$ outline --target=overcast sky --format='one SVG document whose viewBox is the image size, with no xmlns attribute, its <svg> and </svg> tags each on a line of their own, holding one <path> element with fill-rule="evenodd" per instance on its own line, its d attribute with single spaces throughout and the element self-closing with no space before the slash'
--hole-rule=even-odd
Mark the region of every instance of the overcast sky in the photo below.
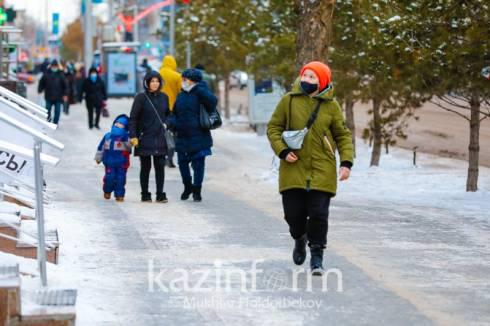
<svg viewBox="0 0 490 326">
<path fill-rule="evenodd" d="M 48 10 L 49 22 L 51 22 L 52 13 L 56 12 L 60 13 L 60 24 L 61 34 L 65 27 L 79 16 L 80 12 L 80 0 L 5 0 L 7 7 L 13 6 L 17 9 L 26 9 L 28 15 L 39 21 L 44 22 L 46 21 L 46 14 L 45 8 L 48 3 Z"/>
</svg>

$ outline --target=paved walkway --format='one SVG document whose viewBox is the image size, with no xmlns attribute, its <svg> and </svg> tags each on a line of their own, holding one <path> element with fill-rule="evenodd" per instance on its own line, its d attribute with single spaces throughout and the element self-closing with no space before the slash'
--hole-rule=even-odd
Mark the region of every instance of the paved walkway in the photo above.
<svg viewBox="0 0 490 326">
<path fill-rule="evenodd" d="M 214 156 L 209 159 L 202 203 L 178 201 L 182 188 L 177 169 L 167 169 L 166 189 L 170 202 L 165 204 L 139 202 L 139 161 L 133 158 L 128 175 L 126 202 L 107 201 L 102 198 L 101 183 L 103 168 L 94 164 L 93 158 L 98 142 L 112 121 L 103 120 L 102 131 L 88 131 L 84 106 L 74 106 L 69 117 L 63 116 L 57 138 L 66 144 L 63 160 L 58 168 L 48 171 L 48 188 L 61 214 L 56 217 L 62 242 L 60 264 L 75 275 L 79 293 L 78 325 L 407 325 L 458 324 L 462 321 L 489 323 L 488 286 L 488 248 L 485 243 L 475 243 L 473 237 L 458 233 L 459 226 L 435 220 L 420 220 L 424 208 L 413 207 L 409 210 L 389 209 L 381 204 L 353 206 L 340 200 L 335 202 L 332 212 L 330 246 L 325 259 L 329 273 L 327 287 L 320 278 L 310 281 L 302 269 L 291 263 L 291 243 L 274 185 L 260 180 L 254 172 L 270 165 L 270 157 L 259 155 L 240 138 L 227 131 L 216 132 Z M 481 265 L 459 266 L 449 259 L 444 267 L 440 261 L 447 251 L 457 252 L 449 258 L 475 254 L 476 247 L 481 249 Z M 111 100 L 109 104 L 113 117 L 119 112 L 129 112 L 129 100 Z M 403 245 L 400 234 L 418 238 L 421 247 L 411 249 Z M 450 237 L 456 242 L 444 247 Z M 459 279 L 446 279 L 458 274 Z M 480 226 L 488 231 L 488 224 Z M 447 286 L 455 281 L 456 287 Z"/>
</svg>

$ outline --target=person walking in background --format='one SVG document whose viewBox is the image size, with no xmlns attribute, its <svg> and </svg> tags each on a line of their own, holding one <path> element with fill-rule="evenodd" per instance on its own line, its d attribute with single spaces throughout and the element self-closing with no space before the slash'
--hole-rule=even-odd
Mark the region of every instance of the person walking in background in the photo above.
<svg viewBox="0 0 490 326">
<path fill-rule="evenodd" d="M 68 100 L 63 102 L 63 111 L 67 116 L 69 113 L 69 108 L 71 104 L 75 104 L 77 96 L 76 92 L 75 77 L 75 72 L 74 67 L 72 63 L 67 63 L 64 67 L 64 74 L 68 84 Z"/>
<path fill-rule="evenodd" d="M 152 71 L 152 69 L 149 64 L 147 58 L 144 58 L 142 61 L 142 62 L 140 66 L 145 71 L 145 75 L 150 72 Z"/>
<path fill-rule="evenodd" d="M 141 202 L 151 202 L 152 198 L 149 189 L 149 178 L 153 159 L 156 181 L 156 201 L 163 203 L 169 202 L 164 191 L 165 171 L 165 156 L 167 153 L 167 146 L 165 136 L 165 123 L 170 113 L 168 96 L 160 91 L 163 84 L 162 78 L 158 72 L 152 71 L 145 76 L 143 85 L 146 90 L 136 95 L 134 99 L 130 115 L 129 131 L 131 144 L 135 147 L 135 156 L 140 156 L 140 170 Z"/>
<path fill-rule="evenodd" d="M 129 135 L 128 131 L 129 119 L 127 115 L 123 114 L 118 116 L 114 121 L 110 132 L 106 133 L 99 144 L 95 157 L 97 164 L 103 163 L 105 167 L 105 175 L 103 181 L 103 190 L 105 199 L 110 199 L 113 191 L 116 201 L 120 202 L 124 201 L 125 192 L 126 176 L 130 163 L 130 159 L 131 145 L 129 141 Z"/>
<path fill-rule="evenodd" d="M 169 128 L 175 132 L 176 136 L 176 149 L 178 160 L 178 164 L 184 187 L 184 191 L 181 196 L 181 200 L 186 200 L 193 194 L 193 200 L 198 202 L 202 201 L 202 197 L 201 193 L 205 170 L 205 160 L 206 156 L 212 155 L 211 148 L 213 145 L 213 140 L 210 131 L 202 128 L 200 122 L 200 114 L 201 104 L 209 112 L 215 111 L 217 103 L 217 98 L 209 90 L 206 84 L 202 79 L 202 74 L 200 70 L 196 69 L 186 69 L 182 75 L 183 79 L 182 90 L 177 97 L 172 115 L 169 119 Z M 189 165 L 192 165 L 193 175 L 192 177 Z"/>
<path fill-rule="evenodd" d="M 49 67 L 43 75 L 38 84 L 38 93 L 40 94 L 44 92 L 47 112 L 48 110 L 48 121 L 58 124 L 60 117 L 62 103 L 68 101 L 69 87 L 67 81 L 62 70 L 61 70 L 57 60 L 56 59 L 51 62 Z M 54 117 L 52 117 L 52 110 L 54 106 Z"/>
<path fill-rule="evenodd" d="M 168 96 L 169 101 L 169 105 L 170 111 L 172 111 L 177 97 L 181 89 L 182 85 L 182 79 L 181 75 L 177 71 L 177 65 L 176 61 L 174 57 L 170 55 L 166 55 L 163 59 L 162 64 L 160 71 L 160 75 L 162 76 L 164 83 L 162 87 L 162 92 Z M 167 165 L 172 168 L 176 167 L 173 161 L 174 151 L 173 149 L 169 149 L 167 156 Z"/>
<path fill-rule="evenodd" d="M 281 159 L 279 173 L 279 190 L 282 195 L 282 199 L 285 219 L 289 226 L 290 233 L 295 242 L 293 253 L 294 264 L 302 265 L 306 258 L 306 243 L 310 248 L 311 256 L 310 265 L 313 275 L 323 275 L 323 253 L 327 243 L 328 221 L 330 201 L 337 191 L 337 167 L 335 150 L 338 149 L 340 156 L 340 181 L 348 180 L 353 162 L 353 146 L 351 133 L 345 124 L 341 108 L 333 96 L 333 88 L 331 84 L 331 72 L 328 66 L 320 62 L 310 62 L 301 69 L 300 76 L 296 81 L 291 92 L 282 97 L 268 124 L 267 136 L 276 155 Z M 302 142 L 288 145 L 286 131 L 302 131 L 306 127 L 307 131 Z"/>
<path fill-rule="evenodd" d="M 79 104 L 83 101 L 83 84 L 85 80 L 85 72 L 84 74 L 85 69 L 83 65 L 79 63 L 78 63 L 76 64 L 75 65 L 75 85 L 77 98 L 76 99 Z"/>
<path fill-rule="evenodd" d="M 85 98 L 86 107 L 88 112 L 88 119 L 89 129 L 93 129 L 93 127 L 100 129 L 99 123 L 103 104 L 107 99 L 105 84 L 99 75 L 96 68 L 92 67 L 89 71 L 89 76 L 85 79 L 83 83 L 82 88 L 81 98 Z M 95 114 L 95 123 L 94 120 L 94 112 Z"/>
</svg>

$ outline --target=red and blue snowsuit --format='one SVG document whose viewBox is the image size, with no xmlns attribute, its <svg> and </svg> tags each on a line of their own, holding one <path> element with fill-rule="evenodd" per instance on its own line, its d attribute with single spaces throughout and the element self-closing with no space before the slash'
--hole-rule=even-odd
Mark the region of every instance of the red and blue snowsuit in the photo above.
<svg viewBox="0 0 490 326">
<path fill-rule="evenodd" d="M 103 189 L 104 193 L 111 193 L 114 191 L 115 197 L 124 197 L 125 193 L 126 174 L 130 164 L 130 160 L 131 146 L 129 140 L 128 123 L 129 125 L 129 117 L 123 114 L 118 116 L 114 121 L 111 131 L 103 137 L 98 147 L 95 159 L 98 163 L 102 161 L 105 167 L 105 174 L 103 182 Z M 115 125 L 117 123 L 123 124 L 124 128 L 120 128 Z"/>
</svg>

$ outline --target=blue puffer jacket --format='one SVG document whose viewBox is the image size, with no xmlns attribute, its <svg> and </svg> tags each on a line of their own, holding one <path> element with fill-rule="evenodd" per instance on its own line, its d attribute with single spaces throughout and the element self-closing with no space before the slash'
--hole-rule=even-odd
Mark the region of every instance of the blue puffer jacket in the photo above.
<svg viewBox="0 0 490 326">
<path fill-rule="evenodd" d="M 131 146 L 129 140 L 129 134 L 128 130 L 129 116 L 122 114 L 117 117 L 114 121 L 111 132 L 106 133 L 100 142 L 96 152 L 95 160 L 100 162 L 101 160 L 106 167 L 121 168 L 128 168 L 130 163 L 130 158 Z M 124 126 L 124 128 L 119 128 L 115 126 L 116 121 Z"/>
<path fill-rule="evenodd" d="M 200 82 L 188 92 L 182 90 L 177 97 L 174 107 L 173 112 L 168 121 L 169 126 L 176 134 L 176 151 L 182 153 L 193 153 L 210 148 L 214 145 L 210 130 L 203 130 L 200 125 L 200 108 L 202 104 L 209 113 L 216 109 L 217 99 L 209 90 L 205 82 Z"/>
</svg>

